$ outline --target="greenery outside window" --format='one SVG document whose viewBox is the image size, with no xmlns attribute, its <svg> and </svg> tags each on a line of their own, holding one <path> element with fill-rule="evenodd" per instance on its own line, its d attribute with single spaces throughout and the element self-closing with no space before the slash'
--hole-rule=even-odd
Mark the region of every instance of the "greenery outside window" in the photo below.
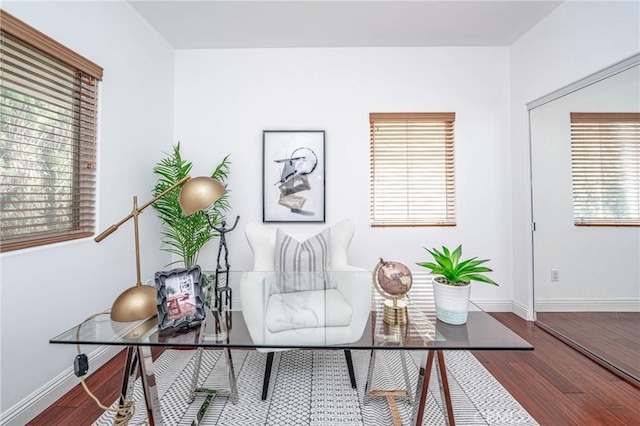
<svg viewBox="0 0 640 426">
<path fill-rule="evenodd" d="M 97 88 L 103 69 L 0 9 L 0 200 L 1 204 L 0 227 L 0 251 L 8 251 L 94 235 L 95 217 L 96 144 L 97 126 Z"/>
<path fill-rule="evenodd" d="M 454 129 L 455 113 L 370 113 L 370 185 L 371 199 L 370 214 L 371 226 L 456 226 L 455 211 L 454 152 Z"/>
<path fill-rule="evenodd" d="M 640 113 L 571 113 L 571 146 L 574 222 L 576 226 L 584 225 L 591 226 L 640 226 Z"/>
</svg>

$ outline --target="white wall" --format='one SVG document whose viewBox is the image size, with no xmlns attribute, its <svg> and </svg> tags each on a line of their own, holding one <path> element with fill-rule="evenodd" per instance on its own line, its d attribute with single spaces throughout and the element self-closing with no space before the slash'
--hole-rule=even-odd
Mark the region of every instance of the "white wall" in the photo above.
<svg viewBox="0 0 640 426">
<path fill-rule="evenodd" d="M 4 2 L 1 7 L 105 67 L 105 79 L 101 89 L 99 227 L 100 231 L 127 214 L 134 193 L 145 199 L 155 181 L 150 169 L 174 141 L 182 140 L 184 157 L 195 162 L 194 174 L 209 173 L 224 155 L 231 153 L 232 207 L 242 218 L 238 229 L 228 235 L 233 269 L 250 268 L 252 258 L 241 228 L 249 221 L 261 221 L 261 131 L 267 129 L 324 129 L 327 133 L 327 223 L 351 216 L 358 223 L 350 254 L 353 264 L 371 268 L 380 256 L 401 260 L 410 265 L 427 257 L 422 247 L 464 244 L 466 255 L 489 257 L 499 289 L 475 283 L 472 296 L 477 301 L 516 301 L 522 309 L 532 306 L 529 165 L 526 103 L 639 51 L 638 2 L 566 2 L 510 48 L 484 48 L 295 49 L 182 51 L 176 53 L 175 109 L 173 101 L 173 51 L 126 2 Z M 117 293 L 134 282 L 132 230 L 130 223 L 99 245 L 89 240 L 1 255 L 2 292 L 1 409 L 4 414 L 72 363 L 75 348 L 48 344 L 48 339 L 88 315 L 109 307 Z M 456 111 L 457 228 L 368 228 L 368 113 L 386 111 Z M 150 210 L 141 219 L 143 278 L 164 267 L 167 257 L 159 251 L 158 221 Z M 212 243 L 203 253 L 200 264 L 212 269 L 217 248 Z M 296 226 L 321 229 L 321 225 Z"/>
<path fill-rule="evenodd" d="M 637 66 L 531 110 L 531 133 L 534 219 L 536 223 L 534 238 L 535 311 L 620 311 L 640 309 L 640 229 L 636 227 L 609 227 L 573 226 L 570 120 L 570 112 L 640 112 L 640 70 Z M 551 282 L 551 268 L 559 269 L 559 282 Z"/>
<path fill-rule="evenodd" d="M 194 161 L 194 175 L 208 173 L 224 155 L 231 154 L 230 182 L 232 213 L 242 216 L 238 228 L 227 236 L 232 269 L 252 268 L 252 255 L 244 235 L 244 224 L 253 221 L 262 222 L 262 130 L 326 130 L 326 220 L 329 225 L 346 217 L 356 220 L 356 233 L 350 249 L 351 264 L 371 269 L 381 257 L 399 260 L 418 270 L 415 262 L 428 260 L 428 253 L 422 248 L 463 243 L 464 255 L 490 258 L 494 278 L 502 287 L 473 283 L 472 299 L 507 303 L 508 310 L 512 296 L 511 273 L 511 207 L 508 163 L 509 159 L 508 48 L 344 48 L 333 49 L 192 50 L 176 52 L 175 139 L 181 141 L 184 157 Z M 369 112 L 455 111 L 457 227 L 375 228 L 369 227 Z M 200 255 L 200 265 L 213 269 L 217 247 L 213 243 Z M 324 224 L 284 225 L 288 229 L 322 229 Z"/>
<path fill-rule="evenodd" d="M 640 2 L 610 2 L 570 1 L 564 3 L 510 47 L 511 115 L 511 155 L 508 162 L 511 167 L 513 234 L 513 270 L 510 279 L 514 284 L 513 289 L 514 303 L 532 319 L 533 311 L 530 163 L 526 104 L 534 100 L 639 52 L 640 48 Z"/>
<path fill-rule="evenodd" d="M 99 145 L 98 231 L 108 227 L 130 212 L 133 195 L 139 195 L 142 202 L 149 199 L 155 180 L 151 171 L 154 164 L 172 144 L 173 79 L 173 50 L 127 2 L 9 2 L 3 1 L 3 9 L 105 68 L 100 100 Z M 33 402 L 33 393 L 72 365 L 76 350 L 74 345 L 51 345 L 49 339 L 76 324 L 89 315 L 109 308 L 118 293 L 135 284 L 135 271 L 132 223 L 128 223 L 98 245 L 91 239 L 2 254 L 1 337 L 1 408 L 4 418 L 10 408 Z M 169 257 L 159 250 L 159 222 L 151 209 L 140 217 L 143 279 L 151 277 L 169 261 Z M 9 424 L 24 424 L 24 418 Z M 85 347 L 86 354 L 95 348 Z"/>
</svg>

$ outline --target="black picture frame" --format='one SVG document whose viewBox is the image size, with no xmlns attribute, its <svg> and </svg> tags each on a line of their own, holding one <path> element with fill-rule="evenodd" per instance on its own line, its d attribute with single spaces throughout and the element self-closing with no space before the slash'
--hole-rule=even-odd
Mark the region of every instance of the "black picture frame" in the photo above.
<svg viewBox="0 0 640 426">
<path fill-rule="evenodd" d="M 200 266 L 196 265 L 190 268 L 176 268 L 169 271 L 156 272 L 155 281 L 157 293 L 158 327 L 159 331 L 179 329 L 187 329 L 200 324 L 206 317 L 204 297 L 200 283 L 201 273 Z"/>
<path fill-rule="evenodd" d="M 325 192 L 325 130 L 264 130 L 263 135 L 263 222 L 325 222 L 326 201 Z"/>
</svg>

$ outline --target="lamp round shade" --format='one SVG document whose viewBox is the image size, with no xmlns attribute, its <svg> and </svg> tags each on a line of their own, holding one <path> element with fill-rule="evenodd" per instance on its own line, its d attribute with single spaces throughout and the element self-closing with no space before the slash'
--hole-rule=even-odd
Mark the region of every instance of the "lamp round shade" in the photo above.
<svg viewBox="0 0 640 426">
<path fill-rule="evenodd" d="M 206 209 L 227 193 L 227 191 L 221 183 L 210 177 L 203 177 L 191 178 L 182 188 L 179 197 L 179 202 L 183 212 L 187 216 L 191 215 L 199 211 Z"/>
<path fill-rule="evenodd" d="M 157 294 L 156 288 L 152 286 L 140 285 L 128 289 L 121 294 L 114 302 L 111 312 L 111 320 L 121 322 L 127 322 L 140 320 L 157 315 L 157 306 L 156 302 Z"/>
</svg>

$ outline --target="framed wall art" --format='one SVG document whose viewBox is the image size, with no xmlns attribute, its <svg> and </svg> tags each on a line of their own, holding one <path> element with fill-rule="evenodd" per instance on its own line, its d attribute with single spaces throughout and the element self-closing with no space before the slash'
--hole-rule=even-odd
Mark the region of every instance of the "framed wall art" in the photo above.
<svg viewBox="0 0 640 426">
<path fill-rule="evenodd" d="M 325 132 L 321 130 L 309 131 L 263 131 L 263 222 L 325 222 Z"/>
<path fill-rule="evenodd" d="M 157 291 L 158 327 L 160 331 L 181 328 L 189 328 L 200 324 L 205 317 L 204 302 L 204 296 L 200 285 L 201 269 L 197 265 L 190 268 L 178 268 L 168 271 L 163 271 L 155 273 L 155 280 Z"/>
</svg>

